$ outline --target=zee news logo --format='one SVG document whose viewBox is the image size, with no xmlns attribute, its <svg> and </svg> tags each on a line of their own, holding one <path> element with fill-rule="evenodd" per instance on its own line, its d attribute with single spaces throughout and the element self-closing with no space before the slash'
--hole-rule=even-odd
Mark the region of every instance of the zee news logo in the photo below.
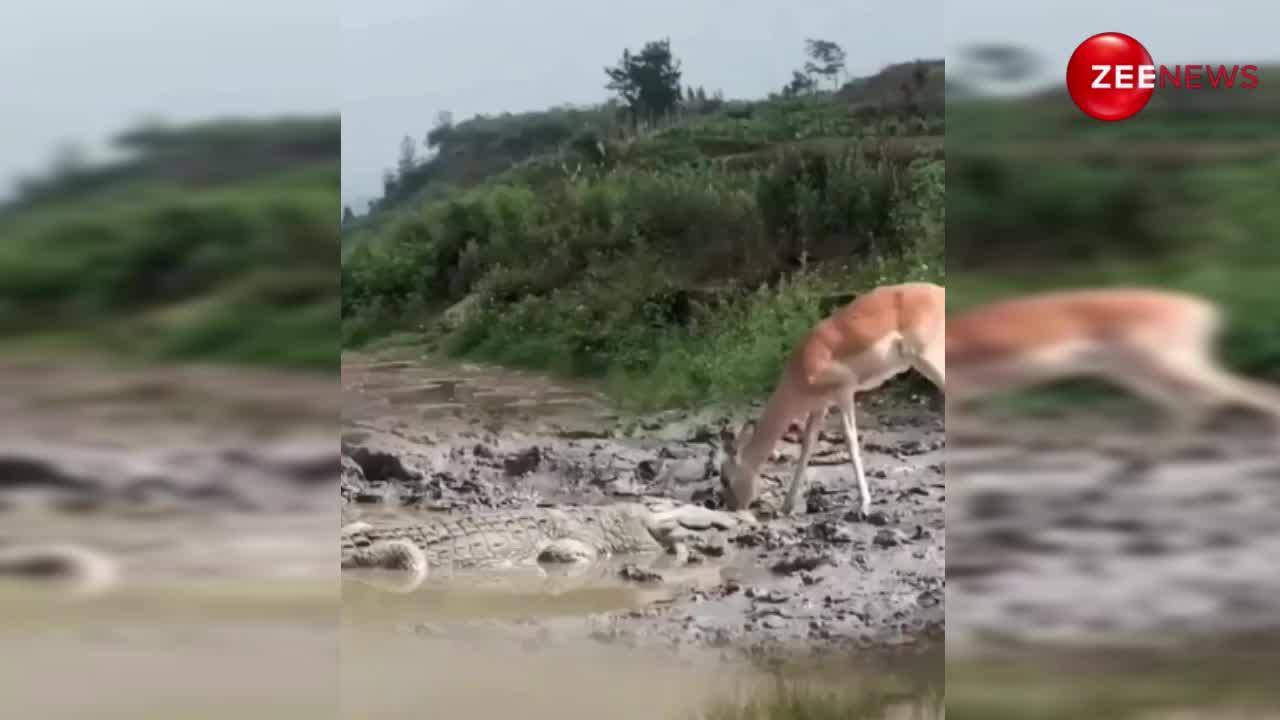
<svg viewBox="0 0 1280 720">
<path fill-rule="evenodd" d="M 1184 90 L 1218 89 L 1222 88 L 1252 90 L 1259 86 L 1258 65 L 1156 65 L 1145 47 L 1133 37 L 1121 33 L 1107 32 L 1089 37 L 1079 45 L 1070 58 L 1067 69 L 1067 84 L 1070 97 L 1084 113 L 1098 120 L 1109 121 L 1124 120 L 1138 113 L 1149 101 L 1156 88 Z"/>
</svg>

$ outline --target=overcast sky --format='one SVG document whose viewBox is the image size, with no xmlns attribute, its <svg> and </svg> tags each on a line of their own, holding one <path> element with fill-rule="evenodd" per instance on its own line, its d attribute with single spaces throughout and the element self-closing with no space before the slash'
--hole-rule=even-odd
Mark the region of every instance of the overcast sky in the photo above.
<svg viewBox="0 0 1280 720">
<path fill-rule="evenodd" d="M 368 198 L 381 194 L 381 171 L 395 165 L 400 139 L 406 134 L 421 142 L 439 110 L 450 110 L 458 122 L 475 114 L 543 109 L 562 103 L 588 104 L 606 100 L 604 66 L 616 63 L 624 48 L 639 49 L 645 42 L 670 37 L 674 54 L 682 61 L 685 83 L 723 90 L 727 97 L 760 97 L 783 86 L 803 63 L 804 40 L 813 37 L 839 42 L 848 53 L 847 66 L 852 75 L 871 74 L 888 63 L 942 55 L 945 43 L 940 0 L 651 0 L 642 4 L 593 0 L 471 0 L 448 3 L 431 0 L 346 1 L 343 7 L 343 193 L 345 201 L 362 211 Z"/>
<path fill-rule="evenodd" d="M 220 115 L 269 115 L 290 113 L 335 113 L 340 112 L 338 12 L 337 0 L 10 0 L 0 3 L 0 91 L 4 107 L 0 115 L 0 197 L 9 194 L 16 175 L 44 171 L 57 145 L 74 140 L 97 156 L 111 136 L 147 115 L 173 120 L 201 120 Z"/>
<path fill-rule="evenodd" d="M 591 103 L 605 99 L 602 67 L 615 62 L 624 47 L 638 49 L 645 41 L 669 36 L 689 82 L 723 90 L 729 97 L 757 97 L 781 86 L 801 63 L 805 37 L 823 37 L 843 44 L 852 74 L 872 73 L 887 63 L 954 52 L 973 42 L 1015 42 L 1037 50 L 1045 60 L 1043 78 L 1056 83 L 1073 48 L 1087 35 L 1109 29 L 1135 34 L 1160 62 L 1232 61 L 1253 62 L 1280 59 L 1271 35 L 1280 17 L 1280 4 L 1258 0 L 1216 0 L 1212 3 L 1170 3 L 1163 0 L 1078 0 L 1072 3 L 1016 2 L 1009 0 L 652 0 L 646 4 L 571 0 L 471 0 L 446 3 L 439 0 L 66 0 L 0 2 L 0 81 L 6 110 L 0 114 L 0 195 L 8 194 L 15 175 L 43 171 L 59 142 L 74 141 L 99 151 L 110 136 L 149 115 L 176 120 L 206 119 L 218 115 L 343 112 L 343 195 L 357 207 L 379 191 L 381 169 L 394 165 L 399 139 L 407 133 L 420 141 L 439 110 L 450 110 L 459 121 L 474 114 L 539 109 L 564 102 Z"/>
<path fill-rule="evenodd" d="M 1200 62 L 1257 63 L 1280 60 L 1280 48 L 1276 47 L 1274 27 L 1280 26 L 1280 3 L 1267 0 L 1215 0 L 1211 2 L 1171 2 L 1167 0 L 1075 0 L 1069 3 L 1004 0 L 946 0 L 946 48 L 949 72 L 961 72 L 959 50 L 972 43 L 1012 43 L 1034 50 L 1042 59 L 1040 78 L 1047 82 L 1064 83 L 1066 63 L 1080 42 L 1094 34 L 1107 31 L 1125 32 L 1142 42 L 1157 64 L 1187 64 Z"/>
</svg>

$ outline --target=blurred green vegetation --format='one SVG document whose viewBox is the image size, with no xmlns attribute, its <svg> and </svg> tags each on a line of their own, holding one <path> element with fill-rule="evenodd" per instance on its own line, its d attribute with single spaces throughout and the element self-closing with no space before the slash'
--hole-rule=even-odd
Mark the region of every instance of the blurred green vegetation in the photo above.
<svg viewBox="0 0 1280 720">
<path fill-rule="evenodd" d="M 1246 653 L 1206 654 L 1153 656 L 1145 654 L 1068 653 L 1053 657 L 1009 658 L 974 661 L 948 661 L 946 712 L 951 720 L 1074 720 L 1082 717 L 1113 720 L 1146 720 L 1156 718 L 1273 718 L 1280 707 L 1280 696 L 1271 677 L 1275 659 L 1272 652 L 1253 656 Z"/>
<path fill-rule="evenodd" d="M 1140 115 L 1120 123 L 1100 123 L 1084 116 L 1061 91 L 1011 99 L 971 97 L 949 103 L 946 260 L 950 272 L 949 303 L 953 310 L 1005 296 L 1044 289 L 1079 286 L 1150 285 L 1194 292 L 1225 305 L 1230 321 L 1223 348 L 1224 359 L 1233 369 L 1280 382 L 1280 338 L 1275 317 L 1280 304 L 1280 203 L 1280 94 L 1261 92 L 1277 70 L 1265 68 L 1261 89 L 1206 92 L 1159 91 Z"/>
<path fill-rule="evenodd" d="M 404 166 L 369 214 L 344 224 L 343 342 L 354 348 L 409 330 L 444 353 L 603 379 L 614 398 L 637 409 L 680 406 L 710 399 L 750 396 L 769 391 L 793 343 L 837 300 L 878 284 L 913 279 L 942 280 L 944 201 L 942 62 L 891 65 L 875 77 L 857 79 L 834 92 L 788 90 L 761 101 L 731 102 L 693 90 L 676 111 L 644 128 L 617 117 L 615 106 L 481 118 L 431 131 L 439 152 L 426 163 Z"/>
<path fill-rule="evenodd" d="M 338 207 L 340 130 L 337 118 L 287 118 L 261 121 L 229 120 L 174 127 L 153 125 L 123 133 L 115 140 L 125 159 L 99 166 L 60 167 L 46 177 L 23 181 L 16 198 L 0 209 L 0 337 L 7 346 L 103 351 L 134 359 L 260 364 L 292 368 L 327 369 L 335 368 L 339 286 L 333 264 L 339 253 Z"/>
</svg>

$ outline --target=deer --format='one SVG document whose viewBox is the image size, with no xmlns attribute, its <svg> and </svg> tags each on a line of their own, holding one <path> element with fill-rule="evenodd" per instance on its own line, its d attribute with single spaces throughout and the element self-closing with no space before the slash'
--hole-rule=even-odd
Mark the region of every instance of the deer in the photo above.
<svg viewBox="0 0 1280 720">
<path fill-rule="evenodd" d="M 952 427 L 951 414 L 962 414 L 975 401 L 989 396 L 1076 377 L 1097 378 L 1137 396 L 1164 410 L 1171 425 L 1137 462 L 1150 467 L 1182 447 L 1213 411 L 1229 405 L 1251 409 L 1273 419 L 1280 431 L 1280 389 L 1228 372 L 1215 357 L 1214 347 L 1224 326 L 1224 313 L 1217 304 L 1192 294 L 1141 287 L 1068 289 L 1021 296 L 975 307 L 951 317 L 947 327 L 946 362 L 952 371 L 947 393 L 947 427 Z"/>
<path fill-rule="evenodd" d="M 745 510 L 760 494 L 758 473 L 794 420 L 804 418 L 799 458 L 781 510 L 784 515 L 793 514 L 805 483 L 805 477 L 813 447 L 827 413 L 834 406 L 841 416 L 858 495 L 860 512 L 868 513 L 872 502 L 861 455 L 855 412 L 855 393 L 876 389 L 895 376 L 914 369 L 941 391 L 945 381 L 945 289 L 935 283 L 911 282 L 901 284 L 879 286 L 859 296 L 820 321 L 792 351 L 775 386 L 758 419 L 748 419 L 735 434 L 727 427 L 720 432 L 720 475 L 727 507 L 734 511 Z"/>
</svg>

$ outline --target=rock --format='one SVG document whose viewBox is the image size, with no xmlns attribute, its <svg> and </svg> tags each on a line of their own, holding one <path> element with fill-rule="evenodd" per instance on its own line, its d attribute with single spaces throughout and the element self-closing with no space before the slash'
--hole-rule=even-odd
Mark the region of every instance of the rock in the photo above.
<svg viewBox="0 0 1280 720">
<path fill-rule="evenodd" d="M 802 571 L 812 571 L 820 567 L 834 564 L 830 557 L 822 554 L 805 554 L 786 558 L 774 564 L 771 568 L 772 572 L 782 575 L 790 575 Z"/>
<path fill-rule="evenodd" d="M 533 446 L 515 455 L 505 458 L 503 464 L 504 472 L 509 476 L 517 477 L 526 475 L 538 469 L 543 459 L 543 453 L 541 448 Z"/>
<path fill-rule="evenodd" d="M 623 579 L 644 584 L 656 584 L 663 582 L 663 577 L 659 573 L 642 569 L 633 564 L 626 564 L 621 569 L 619 574 Z"/>
<path fill-rule="evenodd" d="M 885 548 L 894 547 L 908 542 L 907 536 L 899 530 L 893 529 L 880 529 L 873 538 L 873 544 L 879 547 Z"/>
</svg>

